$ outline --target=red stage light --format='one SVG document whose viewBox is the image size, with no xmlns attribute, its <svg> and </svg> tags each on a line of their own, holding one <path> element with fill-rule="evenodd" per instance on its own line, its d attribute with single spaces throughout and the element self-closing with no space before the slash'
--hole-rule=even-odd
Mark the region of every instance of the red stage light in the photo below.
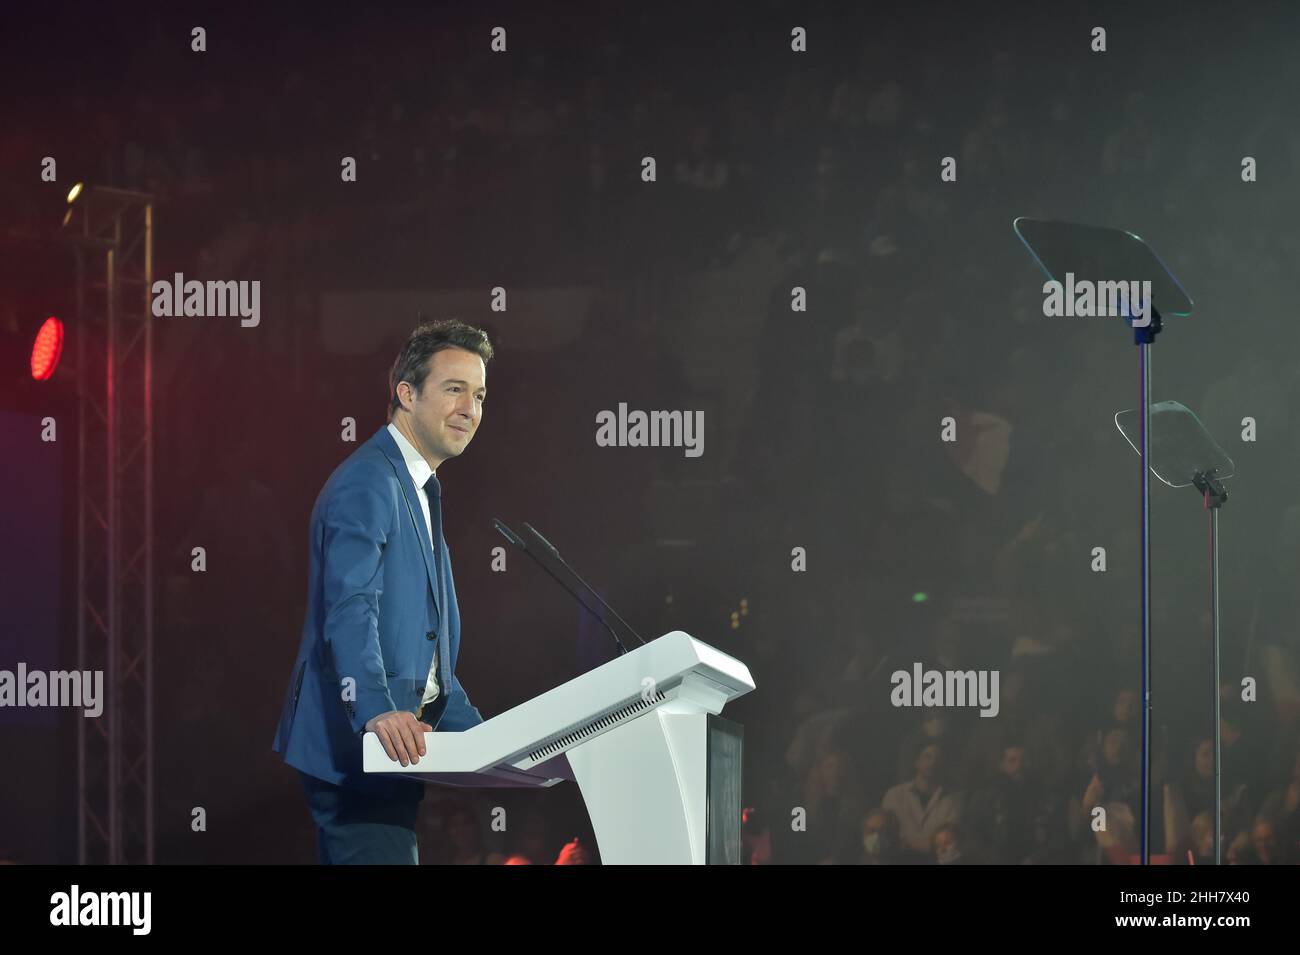
<svg viewBox="0 0 1300 955">
<path fill-rule="evenodd" d="M 50 379 L 57 367 L 63 347 L 64 333 L 62 321 L 50 316 L 42 325 L 36 336 L 31 355 L 31 372 L 34 379 L 39 381 Z"/>
</svg>

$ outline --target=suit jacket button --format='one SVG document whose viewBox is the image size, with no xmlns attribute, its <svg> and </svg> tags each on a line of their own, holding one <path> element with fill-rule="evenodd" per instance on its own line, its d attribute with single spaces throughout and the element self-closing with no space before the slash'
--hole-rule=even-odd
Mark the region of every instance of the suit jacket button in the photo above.
<svg viewBox="0 0 1300 955">
<path fill-rule="evenodd" d="M 437 636 L 436 632 L 431 631 L 426 634 L 426 639 L 430 641 L 434 641 Z"/>
</svg>

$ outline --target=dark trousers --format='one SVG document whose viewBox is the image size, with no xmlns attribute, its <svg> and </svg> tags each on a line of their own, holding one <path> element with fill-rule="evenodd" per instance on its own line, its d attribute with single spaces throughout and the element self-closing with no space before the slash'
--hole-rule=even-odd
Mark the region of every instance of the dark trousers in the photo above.
<svg viewBox="0 0 1300 955">
<path fill-rule="evenodd" d="M 419 804 L 424 794 L 425 786 L 412 784 L 401 788 L 407 794 L 386 798 L 339 786 L 299 772 L 317 832 L 317 843 L 320 865 L 354 864 L 419 864 L 416 825 Z"/>
</svg>

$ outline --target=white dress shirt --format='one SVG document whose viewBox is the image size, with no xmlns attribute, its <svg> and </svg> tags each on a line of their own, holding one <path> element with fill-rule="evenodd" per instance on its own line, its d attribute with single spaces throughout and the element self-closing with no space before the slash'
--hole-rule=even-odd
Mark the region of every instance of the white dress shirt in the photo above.
<svg viewBox="0 0 1300 955">
<path fill-rule="evenodd" d="M 424 487 L 430 476 L 436 473 L 417 450 L 393 424 L 389 423 L 387 428 L 393 437 L 401 453 L 416 487 L 417 495 L 423 515 L 432 550 L 437 555 L 437 542 L 433 540 L 432 534 L 430 508 L 427 494 Z M 435 652 L 427 680 L 422 704 L 427 705 L 439 695 L 439 689 L 436 673 L 439 655 Z M 440 633 L 439 637 L 445 639 L 444 635 Z"/>
</svg>

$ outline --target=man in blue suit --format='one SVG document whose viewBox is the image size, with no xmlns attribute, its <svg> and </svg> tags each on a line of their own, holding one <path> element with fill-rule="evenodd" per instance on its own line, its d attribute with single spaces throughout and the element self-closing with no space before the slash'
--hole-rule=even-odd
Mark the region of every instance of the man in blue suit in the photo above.
<svg viewBox="0 0 1300 955">
<path fill-rule="evenodd" d="M 321 863 L 417 863 L 416 819 L 425 784 L 398 776 L 363 774 L 361 741 L 365 732 L 375 732 L 390 757 L 406 766 L 426 755 L 424 732 L 462 731 L 484 722 L 454 675 L 460 640 L 460 621 L 448 550 L 442 533 L 439 464 L 464 452 L 481 421 L 487 364 L 493 352 L 485 332 L 455 320 L 420 325 L 401 349 L 390 375 L 390 421 L 334 470 L 317 498 L 311 519 L 308 605 L 303 633 L 273 747 L 299 773 L 316 827 Z"/>
</svg>

